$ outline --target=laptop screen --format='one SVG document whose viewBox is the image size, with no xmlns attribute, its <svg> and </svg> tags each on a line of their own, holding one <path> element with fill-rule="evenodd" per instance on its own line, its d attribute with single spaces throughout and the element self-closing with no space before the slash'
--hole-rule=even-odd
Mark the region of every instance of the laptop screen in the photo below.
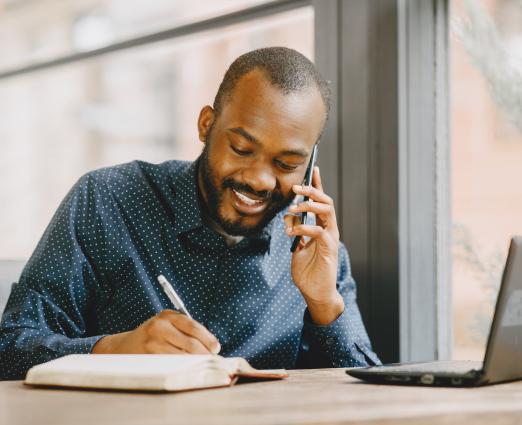
<svg viewBox="0 0 522 425">
<path fill-rule="evenodd" d="M 513 379 L 518 379 L 522 377 L 522 236 L 512 238 L 499 292 L 494 316 L 489 336 L 484 363 L 485 379 L 489 382 L 503 381 Z"/>
</svg>

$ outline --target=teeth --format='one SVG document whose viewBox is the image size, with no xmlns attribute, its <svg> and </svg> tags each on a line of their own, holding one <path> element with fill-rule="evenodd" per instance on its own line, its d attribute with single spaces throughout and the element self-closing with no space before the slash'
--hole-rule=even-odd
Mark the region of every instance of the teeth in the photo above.
<svg viewBox="0 0 522 425">
<path fill-rule="evenodd" d="M 257 205 L 263 203 L 263 201 L 258 200 L 254 200 L 239 192 L 235 190 L 233 190 L 234 192 L 245 204 L 250 205 Z"/>
</svg>

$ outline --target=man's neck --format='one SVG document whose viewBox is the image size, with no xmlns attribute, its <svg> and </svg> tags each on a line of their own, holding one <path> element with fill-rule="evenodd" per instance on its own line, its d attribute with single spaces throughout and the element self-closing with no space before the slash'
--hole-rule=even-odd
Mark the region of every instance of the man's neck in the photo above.
<svg viewBox="0 0 522 425">
<path fill-rule="evenodd" d="M 231 235 L 225 232 L 221 226 L 207 215 L 204 215 L 202 218 L 204 223 L 210 228 L 225 238 L 226 245 L 230 247 L 233 246 L 241 241 L 245 236 L 237 236 Z"/>
</svg>

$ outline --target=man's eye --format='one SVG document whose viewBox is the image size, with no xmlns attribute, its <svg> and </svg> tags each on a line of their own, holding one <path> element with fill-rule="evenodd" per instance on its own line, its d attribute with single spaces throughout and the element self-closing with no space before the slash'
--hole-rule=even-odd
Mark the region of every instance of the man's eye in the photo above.
<svg viewBox="0 0 522 425">
<path fill-rule="evenodd" d="M 300 165 L 290 165 L 280 161 L 276 160 L 277 165 L 281 168 L 288 171 L 292 171 L 296 170 L 299 166 Z"/>
<path fill-rule="evenodd" d="M 237 154 L 241 156 L 245 156 L 249 154 L 251 153 L 249 151 L 245 151 L 235 148 L 232 144 L 231 146 L 232 150 Z"/>
</svg>

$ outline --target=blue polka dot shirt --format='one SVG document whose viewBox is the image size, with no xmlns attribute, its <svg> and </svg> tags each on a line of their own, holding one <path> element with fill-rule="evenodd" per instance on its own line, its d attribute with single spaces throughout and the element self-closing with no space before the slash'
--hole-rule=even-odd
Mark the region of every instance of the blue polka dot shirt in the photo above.
<svg viewBox="0 0 522 425">
<path fill-rule="evenodd" d="M 65 197 L 44 233 L 20 278 L 14 285 L 0 324 L 0 379 L 22 379 L 31 366 L 71 353 L 90 353 L 94 344 L 103 336 L 131 330 L 161 311 L 173 307 L 157 281 L 159 273 L 167 277 L 193 317 L 217 337 L 222 346 L 221 355 L 245 357 L 256 368 L 346 367 L 380 363 L 372 349 L 356 303 L 355 283 L 351 275 L 348 255 L 344 245 L 340 244 L 337 288 L 345 302 L 345 310 L 333 323 L 323 326 L 315 325 L 308 314 L 304 300 L 292 280 L 290 269 L 291 257 L 290 249 L 291 239 L 284 233 L 283 210 L 257 236 L 244 238 L 234 246 L 228 246 L 224 237 L 204 224 L 196 184 L 197 162 L 168 161 L 159 165 L 135 161 L 130 163 L 93 171 L 83 176 Z"/>
</svg>

